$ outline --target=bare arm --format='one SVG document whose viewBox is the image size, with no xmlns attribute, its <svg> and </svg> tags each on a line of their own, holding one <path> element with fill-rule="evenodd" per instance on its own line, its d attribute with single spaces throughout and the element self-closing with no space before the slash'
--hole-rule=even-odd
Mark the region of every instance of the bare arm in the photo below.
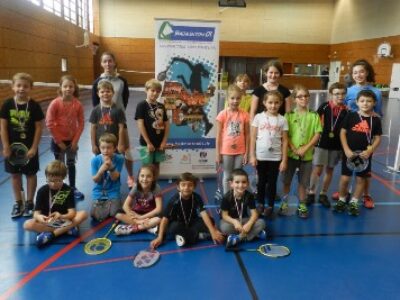
<svg viewBox="0 0 400 300">
<path fill-rule="evenodd" d="M 8 123 L 7 119 L 0 119 L 0 123 L 1 127 L 0 131 L 1 133 L 1 139 L 3 147 L 3 154 L 5 158 L 7 158 L 11 155 L 10 150 L 9 138 L 7 129 L 8 125 Z"/>
<path fill-rule="evenodd" d="M 282 160 L 280 164 L 279 170 L 282 172 L 286 170 L 287 169 L 288 155 L 288 135 L 287 131 L 283 131 L 282 134 Z"/>
<path fill-rule="evenodd" d="M 119 123 L 118 126 L 118 143 L 117 148 L 119 153 L 124 153 L 125 149 L 124 138 L 125 137 L 124 132 L 124 123 Z"/>
<path fill-rule="evenodd" d="M 164 236 L 167 228 L 168 226 L 169 220 L 165 217 L 163 217 L 159 226 L 159 229 L 157 238 L 151 241 L 150 244 L 150 248 L 152 249 L 156 249 L 163 241 Z"/>
<path fill-rule="evenodd" d="M 206 210 L 204 210 L 200 212 L 200 215 L 205 224 L 209 231 L 211 235 L 214 242 L 219 244 L 223 242 L 224 241 L 224 237 L 220 231 L 215 227 L 210 218 Z"/>
<path fill-rule="evenodd" d="M 345 153 L 346 157 L 350 158 L 351 157 L 355 154 L 353 152 L 349 147 L 347 141 L 346 133 L 346 129 L 342 128 L 340 132 L 340 139 L 343 149 Z"/>
<path fill-rule="evenodd" d="M 169 134 L 170 126 L 170 124 L 168 120 L 164 122 L 164 134 L 163 139 L 160 145 L 160 150 L 164 150 L 166 145 Z"/>
<path fill-rule="evenodd" d="M 256 114 L 258 105 L 259 99 L 257 96 L 253 95 L 252 94 L 252 98 L 250 112 L 250 122 L 252 122 Z"/>
<path fill-rule="evenodd" d="M 222 159 L 220 154 L 221 140 L 222 137 L 221 136 L 222 131 L 220 122 L 216 120 L 216 163 L 219 164 L 222 162 Z"/>
<path fill-rule="evenodd" d="M 291 103 L 292 99 L 289 95 L 289 97 L 285 98 L 285 104 L 284 102 L 285 108 L 285 112 L 290 112 L 291 110 L 291 105 L 292 107 Z"/>
<path fill-rule="evenodd" d="M 250 147 L 249 152 L 250 158 L 250 162 L 253 167 L 256 167 L 257 163 L 256 154 L 256 140 L 257 136 L 258 128 L 254 126 L 251 126 L 250 139 Z"/>
<path fill-rule="evenodd" d="M 37 153 L 40 140 L 42 132 L 43 122 L 41 121 L 36 121 L 34 127 L 35 125 L 35 132 L 33 141 L 32 145 L 27 154 L 28 157 L 31 158 Z"/>
<path fill-rule="evenodd" d="M 139 219 L 145 219 L 157 216 L 159 216 L 162 210 L 162 197 L 160 196 L 156 196 L 155 198 L 156 206 L 153 210 L 143 215 L 140 215 Z"/>
<path fill-rule="evenodd" d="M 244 125 L 245 143 L 245 151 L 243 159 L 243 163 L 244 165 L 247 164 L 248 160 L 249 149 L 250 139 L 250 127 L 249 122 L 246 122 Z"/>
<path fill-rule="evenodd" d="M 96 145 L 96 131 L 97 125 L 93 123 L 91 124 L 90 133 L 91 140 L 92 152 L 95 154 L 99 154 L 99 150 L 97 146 Z"/>
<path fill-rule="evenodd" d="M 139 119 L 137 120 L 137 124 L 139 131 L 140 135 L 142 136 L 146 143 L 148 147 L 148 148 L 152 148 L 151 152 L 155 150 L 153 145 L 150 140 L 146 130 L 145 128 L 144 121 L 143 119 Z"/>
</svg>

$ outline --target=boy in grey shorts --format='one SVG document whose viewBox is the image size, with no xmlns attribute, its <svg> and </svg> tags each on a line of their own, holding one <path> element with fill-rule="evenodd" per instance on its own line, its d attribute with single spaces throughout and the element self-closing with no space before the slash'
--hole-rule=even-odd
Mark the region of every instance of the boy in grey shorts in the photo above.
<svg viewBox="0 0 400 300">
<path fill-rule="evenodd" d="M 334 83 L 329 87 L 330 101 L 321 104 L 317 111 L 323 126 L 323 130 L 314 151 L 313 160 L 313 164 L 314 166 L 311 175 L 307 199 L 307 204 L 315 203 L 315 196 L 320 178 L 320 177 L 325 169 L 325 172 L 318 200 L 324 207 L 329 208 L 331 205 L 327 195 L 327 192 L 331 182 L 334 168 L 337 165 L 341 158 L 342 148 L 339 135 L 343 120 L 347 114 L 347 110 L 344 101 L 346 95 L 347 89 L 345 85 L 340 83 Z"/>
<path fill-rule="evenodd" d="M 290 191 L 290 187 L 293 176 L 297 168 L 299 169 L 298 178 L 298 196 L 299 200 L 298 213 L 300 218 L 308 218 L 308 209 L 306 203 L 306 192 L 309 185 L 310 176 L 312 168 L 312 160 L 314 145 L 318 142 L 322 128 L 318 114 L 308 109 L 310 95 L 308 89 L 302 86 L 295 86 L 291 96 L 295 99 L 296 106 L 294 110 L 285 114 L 289 127 L 288 135 L 289 139 L 288 160 L 288 168 L 283 174 L 283 191 L 284 195 L 282 201 L 279 213 L 282 215 L 287 215 L 288 209 L 288 195 Z"/>
</svg>

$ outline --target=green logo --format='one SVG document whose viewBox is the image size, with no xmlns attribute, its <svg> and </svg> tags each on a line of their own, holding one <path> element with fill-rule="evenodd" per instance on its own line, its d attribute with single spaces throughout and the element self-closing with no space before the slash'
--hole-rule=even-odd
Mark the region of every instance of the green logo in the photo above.
<svg viewBox="0 0 400 300">
<path fill-rule="evenodd" d="M 173 27 L 168 21 L 164 21 L 166 22 L 163 22 L 159 30 L 158 34 L 158 38 L 160 39 L 167 40 L 171 40 L 172 35 L 174 31 L 173 28 Z"/>
</svg>

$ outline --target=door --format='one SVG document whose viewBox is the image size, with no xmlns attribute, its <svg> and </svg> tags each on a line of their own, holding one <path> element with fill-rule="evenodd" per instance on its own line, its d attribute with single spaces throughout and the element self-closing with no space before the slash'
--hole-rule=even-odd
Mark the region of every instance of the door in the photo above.
<svg viewBox="0 0 400 300">
<path fill-rule="evenodd" d="M 333 83 L 341 81 L 340 80 L 340 75 L 341 61 L 332 61 L 330 62 L 329 77 L 329 82 L 328 87 Z"/>
<path fill-rule="evenodd" d="M 394 63 L 392 66 L 392 72 L 390 85 L 389 98 L 395 98 L 400 99 L 400 63 Z"/>
</svg>

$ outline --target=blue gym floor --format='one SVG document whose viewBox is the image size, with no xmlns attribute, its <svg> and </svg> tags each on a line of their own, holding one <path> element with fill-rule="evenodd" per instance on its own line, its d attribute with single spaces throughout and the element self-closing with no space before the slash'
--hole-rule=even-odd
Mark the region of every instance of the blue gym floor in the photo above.
<svg viewBox="0 0 400 300">
<path fill-rule="evenodd" d="M 144 233 L 121 237 L 110 235 L 113 245 L 107 253 L 97 256 L 89 256 L 84 253 L 83 246 L 87 241 L 105 234 L 111 225 L 111 219 L 97 225 L 88 219 L 80 228 L 81 238 L 61 237 L 45 249 L 38 249 L 35 244 L 35 233 L 23 232 L 24 217 L 13 221 L 10 217 L 13 200 L 10 178 L 0 167 L 0 226 L 2 230 L 0 237 L 0 299 L 151 299 L 400 299 L 400 261 L 398 252 L 400 248 L 400 176 L 387 171 L 386 164 L 393 166 L 400 124 L 398 117 L 400 102 L 396 99 L 385 100 L 384 109 L 386 113 L 383 121 L 384 135 L 388 135 L 388 123 L 392 119 L 391 142 L 388 146 L 388 136 L 383 137 L 381 146 L 374 156 L 371 193 L 377 203 L 374 210 L 361 209 L 360 217 L 352 217 L 345 214 L 335 214 L 317 204 L 312 206 L 309 220 L 303 220 L 294 215 L 289 217 L 276 217 L 268 223 L 272 241 L 289 247 L 292 253 L 288 258 L 272 259 L 250 252 L 225 252 L 224 246 L 216 246 L 210 241 L 204 241 L 191 248 L 178 248 L 173 240 L 160 246 L 161 259 L 154 267 L 147 269 L 135 269 L 132 264 L 132 255 L 147 247 L 154 236 Z M 87 125 L 80 141 L 78 165 L 77 186 L 86 196 L 84 201 L 77 202 L 77 209 L 89 209 L 91 187 L 90 162 L 92 155 L 90 148 L 89 127 Z M 38 187 L 45 183 L 43 168 L 54 158 L 49 148 L 50 136 L 45 129 L 40 146 L 40 163 L 43 169 L 38 174 Z M 138 145 L 137 130 L 133 120 L 136 103 L 144 98 L 144 92 L 133 92 L 126 112 L 132 143 Z M 216 179 L 205 179 L 199 185 L 197 191 L 203 196 L 204 201 L 212 204 L 216 187 Z M 165 180 L 159 182 L 164 192 L 164 204 L 176 190 L 174 184 Z M 92 103 L 84 92 L 85 119 L 88 120 Z M 313 94 L 312 108 L 325 99 L 323 94 Z M 337 190 L 339 174 L 338 167 L 329 193 Z M 127 193 L 125 170 L 122 175 L 124 198 Z M 262 241 L 256 241 L 246 244 L 247 248 L 256 248 Z M 293 191 L 290 198 L 294 210 L 297 200 Z M 140 163 L 135 163 L 135 173 Z"/>
</svg>

